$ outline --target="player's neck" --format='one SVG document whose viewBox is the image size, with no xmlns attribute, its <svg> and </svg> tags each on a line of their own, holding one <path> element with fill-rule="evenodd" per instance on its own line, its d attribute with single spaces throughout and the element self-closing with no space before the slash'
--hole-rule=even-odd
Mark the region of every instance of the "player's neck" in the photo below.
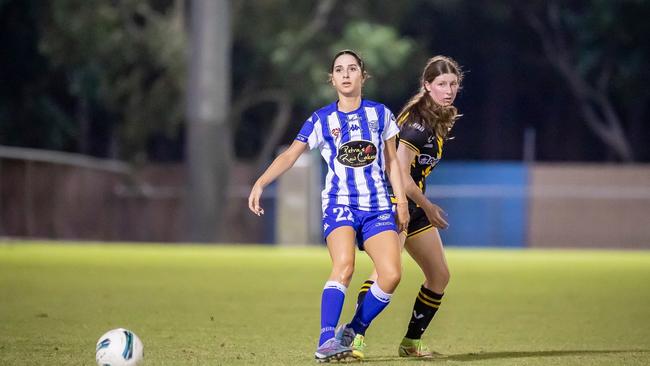
<svg viewBox="0 0 650 366">
<path fill-rule="evenodd" d="M 338 110 L 342 112 L 347 113 L 355 110 L 359 108 L 361 104 L 361 97 L 360 95 L 348 97 L 349 96 L 339 95 L 339 99 L 337 105 Z"/>
</svg>

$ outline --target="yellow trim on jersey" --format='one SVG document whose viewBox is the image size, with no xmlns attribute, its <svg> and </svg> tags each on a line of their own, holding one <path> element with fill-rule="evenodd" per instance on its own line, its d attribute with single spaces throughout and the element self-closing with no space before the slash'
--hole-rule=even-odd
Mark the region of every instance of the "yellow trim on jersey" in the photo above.
<svg viewBox="0 0 650 366">
<path fill-rule="evenodd" d="M 430 229 L 434 227 L 430 224 L 426 226 L 411 233 L 407 233 L 407 238 L 409 238 L 421 233 Z"/>
<path fill-rule="evenodd" d="M 429 166 L 428 166 L 422 171 L 422 175 L 426 178 L 431 172 L 433 168 L 430 164 Z"/>
<path fill-rule="evenodd" d="M 411 112 L 408 112 L 404 114 L 397 122 L 398 126 L 400 126 L 405 122 L 408 117 L 410 113 Z"/>
<path fill-rule="evenodd" d="M 432 303 L 426 300 L 421 296 L 424 295 L 420 292 L 418 295 L 418 299 L 422 302 L 430 307 L 435 308 L 439 308 L 440 304 L 438 304 Z"/>
<path fill-rule="evenodd" d="M 444 141 L 441 137 L 437 136 L 436 136 L 438 144 L 437 159 L 440 160 L 442 156 L 442 150 Z"/>
<path fill-rule="evenodd" d="M 418 154 L 420 154 L 420 151 L 416 146 L 409 142 L 410 141 L 400 139 L 400 143 L 403 143 L 409 148 Z"/>
</svg>

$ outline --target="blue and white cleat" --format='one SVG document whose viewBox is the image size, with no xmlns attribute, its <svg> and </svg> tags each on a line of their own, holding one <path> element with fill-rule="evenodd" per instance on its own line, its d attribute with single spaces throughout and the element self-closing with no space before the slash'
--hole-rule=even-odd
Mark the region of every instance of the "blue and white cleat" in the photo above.
<svg viewBox="0 0 650 366">
<path fill-rule="evenodd" d="M 315 353 L 315 357 L 316 361 L 320 363 L 337 362 L 345 361 L 353 359 L 352 353 L 352 349 L 348 346 L 343 346 L 340 340 L 336 338 L 331 338 L 324 343 L 317 349 Z"/>
<path fill-rule="evenodd" d="M 338 326 L 335 332 L 335 339 L 338 339 L 343 346 L 350 347 L 352 344 L 356 336 L 356 332 L 350 327 L 346 324 Z"/>
</svg>

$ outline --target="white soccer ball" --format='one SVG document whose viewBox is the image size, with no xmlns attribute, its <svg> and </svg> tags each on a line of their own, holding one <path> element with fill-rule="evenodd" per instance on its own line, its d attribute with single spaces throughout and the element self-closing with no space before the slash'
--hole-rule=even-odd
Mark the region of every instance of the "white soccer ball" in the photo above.
<svg viewBox="0 0 650 366">
<path fill-rule="evenodd" d="M 99 338 L 96 347 L 96 361 L 98 366 L 134 366 L 139 364 L 143 359 L 143 344 L 136 334 L 126 329 L 120 328 L 108 331 Z"/>
</svg>

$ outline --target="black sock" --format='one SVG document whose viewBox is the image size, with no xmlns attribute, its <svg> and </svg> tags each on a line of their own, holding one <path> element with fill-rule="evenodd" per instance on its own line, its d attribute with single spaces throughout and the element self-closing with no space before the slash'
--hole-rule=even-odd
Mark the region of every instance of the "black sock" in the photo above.
<svg viewBox="0 0 650 366">
<path fill-rule="evenodd" d="M 413 339 L 420 339 L 440 306 L 443 294 L 438 294 L 422 286 L 416 298 L 414 305 L 413 310 L 406 335 L 406 338 Z"/>
<path fill-rule="evenodd" d="M 370 288 L 374 283 L 374 281 L 370 280 L 366 280 L 361 287 L 358 294 L 357 301 L 355 309 L 358 309 L 361 304 L 363 303 L 364 299 Z M 365 335 L 365 331 L 358 333 L 364 335 Z"/>
</svg>

